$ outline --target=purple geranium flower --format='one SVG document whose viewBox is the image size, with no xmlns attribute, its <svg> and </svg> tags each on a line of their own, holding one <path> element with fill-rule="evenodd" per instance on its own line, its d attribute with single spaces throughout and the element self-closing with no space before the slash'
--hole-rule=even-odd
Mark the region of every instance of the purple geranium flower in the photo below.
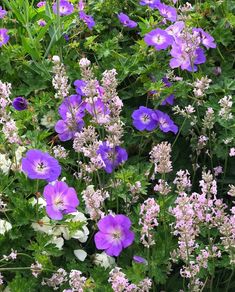
<svg viewBox="0 0 235 292">
<path fill-rule="evenodd" d="M 107 215 L 98 222 L 98 226 L 99 230 L 95 235 L 94 239 L 95 241 L 96 248 L 100 250 L 104 250 L 110 256 L 119 256 L 122 250 L 129 246 L 133 243 L 134 239 L 134 233 L 130 230 L 131 222 L 129 218 L 123 215 Z"/>
<path fill-rule="evenodd" d="M 123 13 L 119 13 L 121 14 L 118 14 L 119 21 L 123 24 L 124 27 L 135 28 L 137 25 L 137 23 L 129 18 L 129 16 Z"/>
<path fill-rule="evenodd" d="M 100 155 L 104 163 L 104 168 L 107 173 L 112 173 L 115 168 L 124 162 L 128 159 L 128 155 L 125 149 L 118 146 L 113 147 L 109 146 L 107 142 L 103 142 L 99 147 L 98 151 L 97 149 L 97 154 Z"/>
<path fill-rule="evenodd" d="M 21 111 L 27 109 L 28 105 L 28 103 L 26 99 L 22 97 L 17 97 L 13 100 L 12 104 L 15 109 L 19 111 Z"/>
<path fill-rule="evenodd" d="M 9 40 L 9 38 L 10 38 L 8 34 L 8 30 L 3 28 L 1 29 L 0 30 L 0 47 L 1 47 L 6 44 Z"/>
<path fill-rule="evenodd" d="M 167 97 L 165 99 L 161 104 L 162 105 L 168 105 L 166 104 L 173 105 L 174 103 L 174 98 L 175 98 L 174 94 L 172 94 Z M 169 80 L 165 77 L 163 77 L 162 80 L 166 87 L 171 87 L 172 85 L 170 81 L 169 83 Z"/>
<path fill-rule="evenodd" d="M 174 124 L 174 123 L 171 119 L 168 114 L 164 113 L 159 110 L 155 110 L 155 115 L 154 117 L 158 123 L 160 129 L 165 133 L 170 131 L 174 133 L 175 135 L 178 131 L 178 126 Z"/>
<path fill-rule="evenodd" d="M 163 3 L 159 3 L 157 6 L 157 8 L 162 16 L 168 20 L 172 22 L 175 22 L 177 19 L 177 12 L 175 8 L 167 5 Z"/>
<path fill-rule="evenodd" d="M 75 135 L 75 133 L 80 132 L 84 126 L 84 122 L 82 119 L 78 118 L 68 118 L 65 120 L 58 120 L 55 126 L 55 130 L 58 134 L 60 140 L 63 141 L 67 141 L 73 139 Z"/>
<path fill-rule="evenodd" d="M 157 7 L 160 2 L 160 0 L 142 0 L 138 3 L 143 6 L 144 6 L 146 5 L 153 9 Z"/>
<path fill-rule="evenodd" d="M 170 35 L 174 37 L 175 38 L 177 38 L 180 33 L 181 33 L 185 26 L 185 23 L 182 21 L 178 21 L 176 22 L 167 28 L 166 29 L 165 31 Z"/>
<path fill-rule="evenodd" d="M 85 95 L 83 90 L 86 85 L 86 82 L 83 80 L 75 80 L 74 83 L 75 89 L 77 93 L 78 94 L 82 96 L 83 96 Z"/>
<path fill-rule="evenodd" d="M 74 8 L 73 4 L 66 0 L 60 0 L 59 6 L 59 10 L 60 16 L 63 16 L 72 14 L 74 10 Z M 57 3 L 54 3 L 52 8 L 54 13 L 57 14 Z"/>
<path fill-rule="evenodd" d="M 142 257 L 138 256 L 133 256 L 133 260 L 137 263 L 146 264 L 144 265 L 148 264 L 147 260 Z"/>
<path fill-rule="evenodd" d="M 57 160 L 49 155 L 49 154 L 36 149 L 32 149 L 28 151 L 27 150 L 26 157 L 22 159 L 22 170 L 26 173 L 29 178 L 34 179 L 43 179 L 48 181 L 49 182 L 53 181 L 57 179 L 61 173 L 61 168 Z"/>
<path fill-rule="evenodd" d="M 85 102 L 83 102 L 81 96 L 79 95 L 72 95 L 66 98 L 65 98 L 61 105 L 59 107 L 58 111 L 63 120 L 66 120 L 67 118 L 71 119 L 72 118 L 76 118 L 80 119 L 84 117 L 85 113 Z"/>
<path fill-rule="evenodd" d="M 154 46 L 156 50 L 164 50 L 173 43 L 173 37 L 171 36 L 165 31 L 161 29 L 157 28 L 146 34 L 144 38 L 145 43 L 149 46 Z"/>
<path fill-rule="evenodd" d="M 214 43 L 214 39 L 210 34 L 206 33 L 203 29 L 199 28 L 195 28 L 194 27 L 193 32 L 199 33 L 198 34 L 201 40 L 201 42 L 207 49 L 212 48 L 216 48 L 216 44 Z"/>
<path fill-rule="evenodd" d="M 80 19 L 83 20 L 83 21 L 87 26 L 89 30 L 93 30 L 91 29 L 95 26 L 95 22 L 92 16 L 91 15 L 87 15 L 84 11 L 80 11 L 79 14 Z"/>
<path fill-rule="evenodd" d="M 100 98 L 97 98 L 96 101 L 95 101 L 92 103 L 87 102 L 86 105 L 86 109 L 95 119 L 97 123 L 102 124 L 106 123 L 109 121 L 109 117 L 110 111 L 106 105 L 103 102 Z"/>
<path fill-rule="evenodd" d="M 46 5 L 46 1 L 41 1 L 37 3 L 37 6 L 38 8 L 43 7 Z"/>
<path fill-rule="evenodd" d="M 141 131 L 145 130 L 150 131 L 154 130 L 157 126 L 157 121 L 153 118 L 154 112 L 154 110 L 148 108 L 143 106 L 140 106 L 138 110 L 135 110 L 132 114 L 133 124 L 135 127 L 137 129 Z"/>
<path fill-rule="evenodd" d="M 64 214 L 68 214 L 71 213 L 76 212 L 76 208 L 79 204 L 79 200 L 78 200 L 76 192 L 74 188 L 68 186 L 65 182 L 59 181 L 57 181 L 54 185 L 48 184 L 44 189 L 43 194 L 47 204 L 46 207 L 46 211 L 48 215 L 51 219 L 57 220 L 61 220 L 62 219 Z"/>
<path fill-rule="evenodd" d="M 0 6 L 0 19 L 3 19 L 7 13 L 8 12 L 1 7 L 3 6 Z"/>
</svg>

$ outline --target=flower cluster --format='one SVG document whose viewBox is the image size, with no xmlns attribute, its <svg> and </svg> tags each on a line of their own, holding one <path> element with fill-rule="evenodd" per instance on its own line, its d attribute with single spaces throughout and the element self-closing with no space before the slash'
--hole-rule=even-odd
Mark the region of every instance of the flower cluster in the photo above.
<svg viewBox="0 0 235 292">
<path fill-rule="evenodd" d="M 64 65 L 61 63 L 60 58 L 59 56 L 53 56 L 52 60 L 54 65 L 53 67 L 53 71 L 54 75 L 52 82 L 53 86 L 56 91 L 55 98 L 62 99 L 68 96 L 70 87 L 68 84 L 68 78 L 65 69 Z"/>
</svg>

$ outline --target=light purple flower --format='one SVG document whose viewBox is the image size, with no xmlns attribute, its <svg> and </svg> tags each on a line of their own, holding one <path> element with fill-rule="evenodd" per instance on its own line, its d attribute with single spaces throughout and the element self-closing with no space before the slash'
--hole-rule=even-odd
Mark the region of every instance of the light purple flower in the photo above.
<svg viewBox="0 0 235 292">
<path fill-rule="evenodd" d="M 164 113 L 159 110 L 155 110 L 155 115 L 154 117 L 158 123 L 158 125 L 161 130 L 161 131 L 165 132 L 165 133 L 170 131 L 174 133 L 175 135 L 178 131 L 178 126 L 174 124 L 174 123 L 171 119 L 168 114 Z"/>
<path fill-rule="evenodd" d="M 144 265 L 148 264 L 147 260 L 145 258 L 138 256 L 133 256 L 133 260 L 137 263 L 146 264 Z"/>
<path fill-rule="evenodd" d="M 159 3 L 157 6 L 157 8 L 162 16 L 166 19 L 172 22 L 175 22 L 177 19 L 177 12 L 175 8 L 164 4 L 165 3 Z"/>
<path fill-rule="evenodd" d="M 99 147 L 98 151 L 97 149 L 97 154 L 100 155 L 105 165 L 104 168 L 107 173 L 112 173 L 115 168 L 117 168 L 117 167 L 128 159 L 128 155 L 125 149 L 119 146 L 117 146 L 113 147 L 109 146 L 107 142 L 103 142 Z"/>
<path fill-rule="evenodd" d="M 212 48 L 216 48 L 216 44 L 214 42 L 214 38 L 209 34 L 202 29 L 200 28 L 195 28 L 194 27 L 193 32 L 199 33 L 198 34 L 201 40 L 201 42 L 207 49 Z"/>
<path fill-rule="evenodd" d="M 133 28 L 135 28 L 137 25 L 137 23 L 129 18 L 129 16 L 123 13 L 119 13 L 121 14 L 118 14 L 119 21 L 122 23 L 124 27 Z"/>
<path fill-rule="evenodd" d="M 98 226 L 99 230 L 95 235 L 95 242 L 96 248 L 100 250 L 104 250 L 110 256 L 119 256 L 122 250 L 126 248 L 132 244 L 134 240 L 134 233 L 130 230 L 131 222 L 129 218 L 123 215 L 107 215 L 98 222 Z"/>
<path fill-rule="evenodd" d="M 87 15 L 84 11 L 80 11 L 79 14 L 80 19 L 86 24 L 89 30 L 93 30 L 91 29 L 95 26 L 95 22 L 92 16 L 91 15 Z"/>
<path fill-rule="evenodd" d="M 2 8 L 2 6 L 0 6 L 0 19 L 2 19 L 6 16 L 7 12 L 7 11 Z"/>
<path fill-rule="evenodd" d="M 6 44 L 9 40 L 9 38 L 10 38 L 8 34 L 8 30 L 3 28 L 1 29 L 0 30 L 0 47 L 1 47 Z"/>
<path fill-rule="evenodd" d="M 43 7 L 46 5 L 46 1 L 41 1 L 37 3 L 37 6 L 38 8 Z"/>
<path fill-rule="evenodd" d="M 87 83 L 83 80 L 75 80 L 74 83 L 75 89 L 77 93 L 78 94 L 82 96 L 83 96 L 85 95 L 83 89 L 85 88 L 86 84 Z"/>
<path fill-rule="evenodd" d="M 58 120 L 55 126 L 55 130 L 58 134 L 60 140 L 63 141 L 67 141 L 73 139 L 76 133 L 81 131 L 84 126 L 84 121 L 81 119 L 76 117 L 74 118 L 68 118 L 65 120 Z"/>
<path fill-rule="evenodd" d="M 171 36 L 165 31 L 161 29 L 157 28 L 146 34 L 144 38 L 145 43 L 149 46 L 154 46 L 156 50 L 164 50 L 173 43 L 173 37 Z"/>
<path fill-rule="evenodd" d="M 154 130 L 157 126 L 158 122 L 153 118 L 154 112 L 154 110 L 148 108 L 143 106 L 140 106 L 138 110 L 135 110 L 132 114 L 133 124 L 135 127 L 137 129 L 141 131 L 145 130 L 150 131 Z"/>
<path fill-rule="evenodd" d="M 167 33 L 175 38 L 177 38 L 184 28 L 185 27 L 185 23 L 182 21 L 178 21 L 176 22 L 164 30 L 167 32 Z"/>
<path fill-rule="evenodd" d="M 72 3 L 69 2 L 71 1 L 64 0 L 60 0 L 59 6 L 59 10 L 60 16 L 64 16 L 72 14 L 74 10 L 74 7 Z M 54 13 L 57 14 L 57 3 L 54 3 L 52 8 Z"/>
<path fill-rule="evenodd" d="M 102 124 L 106 123 L 109 121 L 109 117 L 110 111 L 106 105 L 103 102 L 100 98 L 97 98 L 96 101 L 95 101 L 92 103 L 87 102 L 86 105 L 86 109 L 95 119 L 97 123 Z"/>
<path fill-rule="evenodd" d="M 157 7 L 160 2 L 160 0 L 142 0 L 138 3 L 143 6 L 147 5 L 148 6 L 152 9 L 157 8 Z"/>
<path fill-rule="evenodd" d="M 29 178 L 34 179 L 43 179 L 48 181 L 49 182 L 53 181 L 57 179 L 61 173 L 61 168 L 57 160 L 49 155 L 49 154 L 36 149 L 32 149 L 28 151 L 27 150 L 26 157 L 22 159 L 22 170 L 26 173 Z"/>
<path fill-rule="evenodd" d="M 85 2 L 84 4 L 83 0 L 80 0 L 78 6 L 79 11 L 83 11 L 85 7 Z"/>
<path fill-rule="evenodd" d="M 68 214 L 71 213 L 76 212 L 76 208 L 79 204 L 79 200 L 78 200 L 76 192 L 74 188 L 70 187 L 64 182 L 60 181 L 56 181 L 54 185 L 50 184 L 49 184 L 44 188 L 43 195 L 46 201 L 46 211 L 48 215 L 51 219 L 57 220 L 61 220 L 62 219 L 64 214 Z"/>
<path fill-rule="evenodd" d="M 85 113 L 85 107 L 86 105 L 84 101 L 82 101 L 82 99 L 80 95 L 72 95 L 66 98 L 65 98 L 61 105 L 59 107 L 58 111 L 62 119 L 65 120 L 68 118 L 76 118 L 80 119 L 84 117 Z"/>
</svg>

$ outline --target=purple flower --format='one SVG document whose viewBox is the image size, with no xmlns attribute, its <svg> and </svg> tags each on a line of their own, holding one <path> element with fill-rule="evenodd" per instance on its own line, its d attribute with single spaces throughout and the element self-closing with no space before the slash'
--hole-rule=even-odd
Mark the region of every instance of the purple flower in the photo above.
<svg viewBox="0 0 235 292">
<path fill-rule="evenodd" d="M 0 19 L 3 19 L 7 13 L 8 12 L 1 7 L 3 6 L 0 6 Z"/>
<path fill-rule="evenodd" d="M 174 124 L 174 123 L 171 119 L 168 114 L 164 113 L 159 110 L 155 110 L 155 115 L 154 117 L 158 123 L 159 128 L 165 133 L 170 131 L 174 133 L 175 135 L 178 131 L 178 126 Z"/>
<path fill-rule="evenodd" d="M 63 16 L 72 14 L 74 10 L 74 8 L 73 4 L 66 0 L 60 0 L 59 6 L 59 10 L 60 16 Z M 52 8 L 54 13 L 57 14 L 57 3 L 54 3 Z"/>
<path fill-rule="evenodd" d="M 69 42 L 69 38 L 70 39 L 68 34 L 64 34 L 63 36 L 66 42 Z"/>
<path fill-rule="evenodd" d="M 97 123 L 102 124 L 106 123 L 109 121 L 109 117 L 110 111 L 106 105 L 103 102 L 100 98 L 97 98 L 96 101 L 95 101 L 92 103 L 87 102 L 86 105 L 86 109 L 95 119 Z"/>
<path fill-rule="evenodd" d="M 43 7 L 46 5 L 46 1 L 41 1 L 37 3 L 37 6 L 38 8 Z"/>
<path fill-rule="evenodd" d="M 175 22 L 177 19 L 177 12 L 175 8 L 164 4 L 163 3 L 159 3 L 157 6 L 157 8 L 162 16 L 168 20 L 172 22 Z"/>
<path fill-rule="evenodd" d="M 3 28 L 1 29 L 0 30 L 0 47 L 1 47 L 6 44 L 9 40 L 9 38 L 10 38 L 8 34 L 8 30 Z"/>
<path fill-rule="evenodd" d="M 143 6 L 147 5 L 151 8 L 153 8 L 151 9 L 157 8 L 157 7 L 160 2 L 160 0 L 142 0 L 138 3 Z"/>
<path fill-rule="evenodd" d="M 112 173 L 114 169 L 124 162 L 128 159 L 128 155 L 125 149 L 118 146 L 113 147 L 109 146 L 107 142 L 103 142 L 99 147 L 98 151 L 97 149 L 97 154 L 100 155 L 104 163 L 104 168 L 107 173 Z"/>
<path fill-rule="evenodd" d="M 203 29 L 199 28 L 195 28 L 194 27 L 193 32 L 199 33 L 198 34 L 201 40 L 201 42 L 207 49 L 212 48 L 216 48 L 216 44 L 214 43 L 214 39 L 210 34 L 206 33 Z"/>
<path fill-rule="evenodd" d="M 28 103 L 26 99 L 22 97 L 17 97 L 13 100 L 12 104 L 15 109 L 19 111 L 21 111 L 27 109 L 28 105 Z"/>
<path fill-rule="evenodd" d="M 89 30 L 93 30 L 91 29 L 95 26 L 95 22 L 92 16 L 91 15 L 87 15 L 84 11 L 80 11 L 79 14 L 80 19 L 83 20 L 83 21 L 87 26 Z"/>
<path fill-rule="evenodd" d="M 95 235 L 94 239 L 95 241 L 96 248 L 100 250 L 104 250 L 110 256 L 119 256 L 122 250 L 126 248 L 132 244 L 134 240 L 134 233 L 130 230 L 131 222 L 129 218 L 123 215 L 107 215 L 102 219 L 98 222 L 98 226 L 99 230 Z"/>
<path fill-rule="evenodd" d="M 75 135 L 75 133 L 80 132 L 84 126 L 84 122 L 82 119 L 75 117 L 77 118 L 68 118 L 65 120 L 58 120 L 55 126 L 55 130 L 58 134 L 60 140 L 63 141 L 67 141 L 73 139 Z"/>
<path fill-rule="evenodd" d="M 144 265 L 148 264 L 147 260 L 142 257 L 138 256 L 133 256 L 133 260 L 137 263 L 146 264 Z"/>
<path fill-rule="evenodd" d="M 185 23 L 182 21 L 178 21 L 176 22 L 167 28 L 166 29 L 165 31 L 170 35 L 174 37 L 175 38 L 177 38 L 180 33 L 181 33 L 185 26 Z"/>
<path fill-rule="evenodd" d="M 83 11 L 85 7 L 85 5 L 83 1 L 84 0 L 80 0 L 78 6 L 79 11 Z"/>
<path fill-rule="evenodd" d="M 74 188 L 68 186 L 65 182 L 60 181 L 56 181 L 54 185 L 48 184 L 44 189 L 43 194 L 47 204 L 46 207 L 46 211 L 48 215 L 51 219 L 57 220 L 61 220 L 62 219 L 64 214 L 68 214 L 71 213 L 76 212 L 76 208 L 79 204 L 79 200 L 78 200 L 76 192 Z"/>
<path fill-rule="evenodd" d="M 153 118 L 154 112 L 154 110 L 148 108 L 143 106 L 140 106 L 138 110 L 135 110 L 132 114 L 133 124 L 135 127 L 137 129 L 141 131 L 145 130 L 150 131 L 154 130 L 157 126 L 157 121 Z"/>
<path fill-rule="evenodd" d="M 161 29 L 157 28 L 146 34 L 144 38 L 145 43 L 149 46 L 154 46 L 156 50 L 164 50 L 173 43 L 173 37 L 171 36 L 165 31 Z"/>
<path fill-rule="evenodd" d="M 81 96 L 79 95 L 72 95 L 66 98 L 65 98 L 61 105 L 59 107 L 58 111 L 63 120 L 69 119 L 76 118 L 80 119 L 84 117 L 85 113 L 85 102 L 83 102 Z"/>
<path fill-rule="evenodd" d="M 123 13 L 119 13 L 121 14 L 118 14 L 119 21 L 123 24 L 124 27 L 135 28 L 137 25 L 137 23 L 129 18 L 129 16 Z"/>
<path fill-rule="evenodd" d="M 78 94 L 82 96 L 83 96 L 85 95 L 83 91 L 84 87 L 85 89 L 86 83 L 86 82 L 82 80 L 75 80 L 74 84 L 75 88 L 75 89 L 77 93 Z"/>
<path fill-rule="evenodd" d="M 174 103 L 174 98 L 176 97 L 172 94 L 167 97 L 165 99 L 161 104 L 162 105 L 168 105 L 166 104 L 173 105 Z M 172 84 L 169 81 L 166 77 L 163 77 L 162 80 L 166 87 L 171 87 Z"/>
<path fill-rule="evenodd" d="M 28 151 L 27 150 L 26 157 L 22 159 L 22 170 L 26 173 L 29 178 L 34 179 L 43 179 L 48 181 L 49 182 L 53 181 L 57 179 L 61 173 L 61 168 L 57 160 L 49 155 L 49 154 L 36 149 L 32 149 Z"/>
<path fill-rule="evenodd" d="M 37 24 L 42 27 L 46 26 L 46 21 L 42 19 L 41 19 L 39 20 L 38 20 Z"/>
</svg>

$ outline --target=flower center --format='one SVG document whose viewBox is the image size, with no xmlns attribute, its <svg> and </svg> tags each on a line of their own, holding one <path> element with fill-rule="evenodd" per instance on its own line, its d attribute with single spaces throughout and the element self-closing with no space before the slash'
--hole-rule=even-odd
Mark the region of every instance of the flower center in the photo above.
<svg viewBox="0 0 235 292">
<path fill-rule="evenodd" d="M 47 166 L 43 161 L 39 161 L 41 162 L 38 162 L 36 167 L 36 171 L 42 174 L 46 172 Z"/>
<path fill-rule="evenodd" d="M 141 120 L 144 124 L 148 124 L 150 121 L 150 116 L 148 114 L 144 114 L 141 116 Z"/>
<path fill-rule="evenodd" d="M 112 234 L 113 238 L 113 239 L 118 240 L 120 240 L 122 236 L 122 232 L 119 230 L 116 231 Z"/>
<path fill-rule="evenodd" d="M 57 209 L 62 210 L 64 209 L 64 203 L 61 197 L 59 196 L 57 196 L 54 200 L 54 204 Z"/>
<path fill-rule="evenodd" d="M 165 39 L 165 37 L 161 35 L 157 35 L 153 36 L 153 39 L 152 39 L 154 43 L 159 44 L 160 44 L 164 43 Z"/>
<path fill-rule="evenodd" d="M 162 118 L 160 118 L 159 121 L 160 125 L 164 128 L 167 128 L 168 126 L 168 124 L 166 120 Z"/>
</svg>

